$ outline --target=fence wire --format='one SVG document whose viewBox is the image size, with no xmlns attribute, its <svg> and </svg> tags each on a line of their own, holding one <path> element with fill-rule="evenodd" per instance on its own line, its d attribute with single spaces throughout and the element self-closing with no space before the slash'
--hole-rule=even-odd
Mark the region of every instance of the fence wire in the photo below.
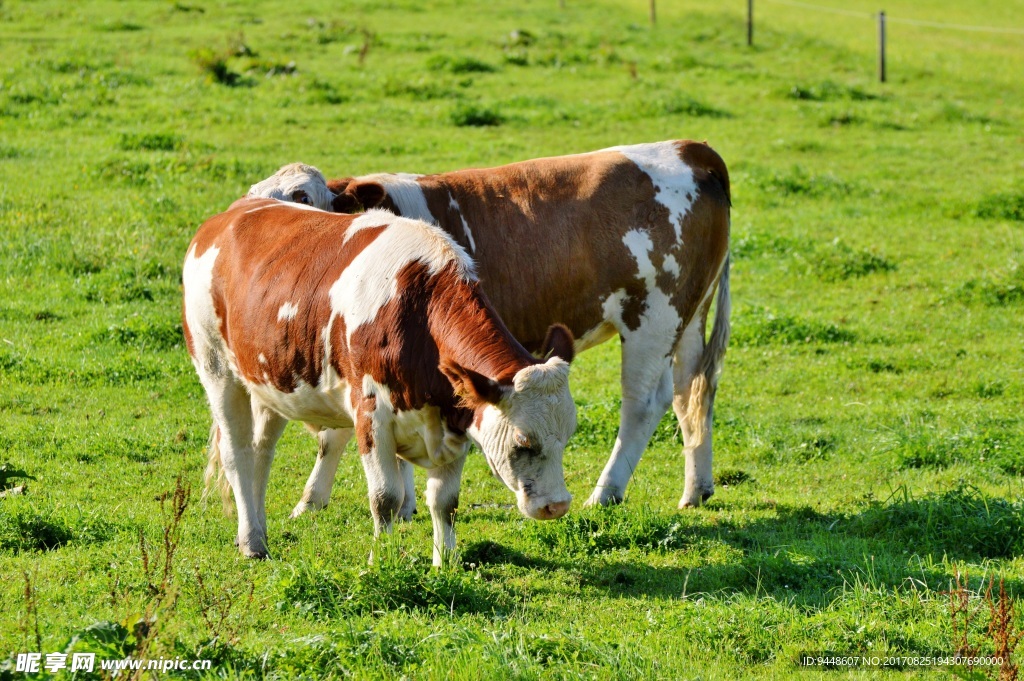
<svg viewBox="0 0 1024 681">
<path fill-rule="evenodd" d="M 1009 34 L 1024 35 L 1024 28 L 1006 28 L 986 26 L 967 25 L 928 21 L 894 17 L 886 13 L 886 23 L 894 23 L 931 28 Z M 795 0 L 765 0 L 766 2 L 840 15 L 861 18 L 873 19 L 877 17 L 877 13 L 848 10 L 806 3 Z"/>
</svg>

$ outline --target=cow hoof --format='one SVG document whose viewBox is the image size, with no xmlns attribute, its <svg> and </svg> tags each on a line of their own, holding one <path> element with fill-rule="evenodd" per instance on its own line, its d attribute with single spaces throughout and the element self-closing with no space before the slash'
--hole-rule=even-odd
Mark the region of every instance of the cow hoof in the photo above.
<svg viewBox="0 0 1024 681">
<path fill-rule="evenodd" d="M 318 511 L 326 507 L 327 503 L 322 505 L 312 502 L 300 501 L 294 508 L 290 515 L 292 519 L 296 518 L 308 512 Z"/>
<path fill-rule="evenodd" d="M 700 507 L 705 502 L 713 496 L 714 492 L 713 490 L 703 490 L 692 493 L 685 493 L 681 499 L 678 506 L 679 509 L 692 508 Z"/>
<path fill-rule="evenodd" d="M 623 502 L 625 495 L 621 492 L 615 491 L 606 488 L 599 490 L 595 490 L 584 504 L 584 507 L 594 507 L 599 506 L 603 507 L 617 505 Z"/>
</svg>

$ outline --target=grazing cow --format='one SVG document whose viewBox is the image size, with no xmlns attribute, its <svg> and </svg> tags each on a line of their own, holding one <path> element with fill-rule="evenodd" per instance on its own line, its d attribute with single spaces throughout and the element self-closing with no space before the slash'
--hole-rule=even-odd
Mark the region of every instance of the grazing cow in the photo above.
<svg viewBox="0 0 1024 681">
<path fill-rule="evenodd" d="M 275 445 L 289 419 L 302 421 L 312 429 L 332 429 L 330 442 L 340 449 L 355 434 L 367 478 L 376 534 L 389 531 L 393 518 L 410 509 L 398 457 L 428 469 L 426 500 L 434 521 L 435 565 L 454 547 L 453 519 L 469 436 L 479 445 L 494 473 L 516 494 L 520 512 L 535 519 L 551 519 L 565 515 L 570 503 L 562 468 L 562 452 L 576 425 L 575 407 L 567 385 L 574 340 L 564 327 L 552 326 L 544 347 L 554 355 L 546 361 L 537 360 L 511 336 L 481 289 L 470 257 L 446 234 L 435 226 L 375 209 L 359 216 L 340 215 L 277 200 L 245 198 L 203 224 L 190 244 L 184 264 L 184 328 L 187 346 L 213 412 L 208 485 L 220 466 L 222 494 L 229 484 L 238 508 L 238 549 L 248 557 L 267 556 L 265 494 Z"/>
<path fill-rule="evenodd" d="M 713 494 L 711 429 L 713 403 L 729 333 L 729 287 L 728 248 L 730 197 L 728 171 L 720 156 L 706 144 L 690 141 L 672 141 L 611 148 L 591 153 L 533 160 L 490 169 L 472 169 L 433 175 L 381 174 L 330 181 L 336 212 L 351 212 L 378 207 L 438 224 L 475 257 L 481 282 L 509 329 L 530 350 L 538 349 L 549 324 L 563 323 L 574 333 L 578 352 L 620 335 L 622 405 L 618 438 L 588 504 L 619 503 L 643 451 L 665 411 L 671 404 L 680 423 L 684 442 L 685 484 L 679 507 L 698 506 Z M 340 452 L 338 440 L 322 436 L 319 457 L 294 515 L 326 505 Z M 717 305 L 711 336 L 706 339 L 706 322 L 717 285 Z M 405 472 L 408 496 L 413 499 L 411 469 Z"/>
</svg>

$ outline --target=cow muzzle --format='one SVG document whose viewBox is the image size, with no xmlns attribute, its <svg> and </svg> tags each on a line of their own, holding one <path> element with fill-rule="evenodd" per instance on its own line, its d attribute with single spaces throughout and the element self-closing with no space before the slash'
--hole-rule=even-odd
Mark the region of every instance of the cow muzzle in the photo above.
<svg viewBox="0 0 1024 681">
<path fill-rule="evenodd" d="M 523 515 L 536 520 L 551 520 L 559 518 L 565 515 L 570 508 L 572 499 L 571 495 L 566 494 L 564 497 L 556 499 L 531 499 L 519 494 L 519 508 Z"/>
</svg>

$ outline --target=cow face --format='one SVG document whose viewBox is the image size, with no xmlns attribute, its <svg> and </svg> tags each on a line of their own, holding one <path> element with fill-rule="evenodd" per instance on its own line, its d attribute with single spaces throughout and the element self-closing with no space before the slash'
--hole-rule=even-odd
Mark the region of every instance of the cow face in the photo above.
<svg viewBox="0 0 1024 681">
<path fill-rule="evenodd" d="M 512 385 L 504 387 L 476 376 L 471 389 L 485 403 L 477 409 L 477 416 L 468 432 L 481 448 L 492 471 L 516 495 L 519 509 L 524 515 L 536 519 L 552 519 L 560 517 L 567 512 L 572 498 L 565 485 L 562 459 L 565 446 L 576 427 L 576 410 L 568 386 L 569 363 L 559 357 L 553 357 L 546 362 L 526 367 L 515 374 Z"/>
<path fill-rule="evenodd" d="M 248 193 L 248 197 L 269 198 L 303 204 L 322 210 L 330 211 L 335 198 L 333 193 L 329 190 L 325 178 L 317 168 L 301 163 L 292 163 L 281 168 L 272 176 L 252 186 Z"/>
</svg>

